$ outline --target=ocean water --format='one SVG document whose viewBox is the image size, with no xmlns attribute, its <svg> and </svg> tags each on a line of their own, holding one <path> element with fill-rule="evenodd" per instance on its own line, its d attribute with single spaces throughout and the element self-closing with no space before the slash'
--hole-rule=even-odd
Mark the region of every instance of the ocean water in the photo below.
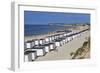
<svg viewBox="0 0 100 73">
<path fill-rule="evenodd" d="M 24 35 L 27 36 L 38 35 L 45 34 L 51 32 L 62 30 L 67 29 L 65 28 L 69 28 L 71 27 L 67 27 L 59 25 L 24 25 Z"/>
</svg>

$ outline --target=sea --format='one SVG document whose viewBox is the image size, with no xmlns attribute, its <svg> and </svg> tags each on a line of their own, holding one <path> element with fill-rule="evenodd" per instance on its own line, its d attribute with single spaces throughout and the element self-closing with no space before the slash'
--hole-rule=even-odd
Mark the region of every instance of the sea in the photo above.
<svg viewBox="0 0 100 73">
<path fill-rule="evenodd" d="M 67 29 L 68 28 L 72 28 L 67 26 L 66 28 L 66 26 L 56 25 L 24 25 L 24 36 L 29 36 L 38 35 L 47 34 L 48 33 L 57 31 Z M 68 31 L 69 33 L 69 30 Z"/>
</svg>

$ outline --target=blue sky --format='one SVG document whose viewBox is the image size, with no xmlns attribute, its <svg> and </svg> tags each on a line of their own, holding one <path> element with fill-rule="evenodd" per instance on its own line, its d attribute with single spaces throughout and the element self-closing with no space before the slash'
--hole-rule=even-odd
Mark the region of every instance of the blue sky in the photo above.
<svg viewBox="0 0 100 73">
<path fill-rule="evenodd" d="M 28 25 L 30 24 L 35 25 L 46 25 L 50 23 L 63 23 L 68 24 L 83 23 L 90 23 L 90 14 L 78 13 L 69 13 L 55 12 L 46 12 L 32 11 L 24 11 L 24 23 Z"/>
</svg>

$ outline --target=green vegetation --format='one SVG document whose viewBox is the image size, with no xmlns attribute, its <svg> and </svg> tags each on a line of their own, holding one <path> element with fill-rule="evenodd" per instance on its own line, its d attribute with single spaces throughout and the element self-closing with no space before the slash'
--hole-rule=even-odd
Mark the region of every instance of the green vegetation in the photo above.
<svg viewBox="0 0 100 73">
<path fill-rule="evenodd" d="M 78 48 L 74 54 L 73 52 L 71 53 L 70 54 L 72 57 L 72 59 L 84 59 L 87 52 L 90 51 L 90 38 L 89 36 L 88 40 L 83 43 L 82 47 Z"/>
</svg>

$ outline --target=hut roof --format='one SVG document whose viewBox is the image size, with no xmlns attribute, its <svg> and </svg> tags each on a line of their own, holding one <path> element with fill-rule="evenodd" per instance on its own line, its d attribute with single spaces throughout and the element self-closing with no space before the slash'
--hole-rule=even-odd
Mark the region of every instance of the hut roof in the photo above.
<svg viewBox="0 0 100 73">
<path fill-rule="evenodd" d="M 34 47 L 30 49 L 40 49 L 45 47 L 43 46 L 34 46 Z"/>
<path fill-rule="evenodd" d="M 31 40 L 30 40 L 25 43 L 29 43 L 33 41 Z"/>
<path fill-rule="evenodd" d="M 30 53 L 37 52 L 35 51 L 25 51 L 24 53 L 25 55 Z"/>
</svg>

